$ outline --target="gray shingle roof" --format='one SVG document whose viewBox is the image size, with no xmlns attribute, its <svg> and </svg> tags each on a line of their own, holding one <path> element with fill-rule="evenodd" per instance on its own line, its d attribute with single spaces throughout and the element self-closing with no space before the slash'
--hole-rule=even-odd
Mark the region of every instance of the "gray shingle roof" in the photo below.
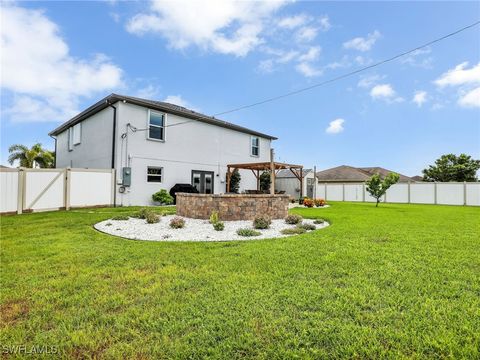
<svg viewBox="0 0 480 360">
<path fill-rule="evenodd" d="M 378 173 L 382 177 L 384 177 L 392 171 L 379 167 L 366 167 L 358 168 L 344 165 L 333 168 L 324 170 L 317 173 L 317 178 L 319 182 L 363 182 L 369 179 L 373 174 Z M 399 182 L 404 182 L 413 181 L 410 177 L 400 174 Z"/>
<path fill-rule="evenodd" d="M 366 173 L 354 167 L 344 165 L 336 167 L 317 172 L 317 177 L 318 181 L 323 182 L 362 182 L 368 179 L 369 177 Z"/>
<path fill-rule="evenodd" d="M 371 176 L 377 173 L 382 177 L 386 176 L 393 171 L 380 167 L 362 167 L 358 169 L 360 169 L 364 171 L 370 176 Z M 400 178 L 399 177 L 399 182 L 406 182 L 414 180 L 410 177 L 401 174 L 397 172 L 399 174 Z"/>
<path fill-rule="evenodd" d="M 71 126 L 76 124 L 102 110 L 109 106 L 109 104 L 113 104 L 119 101 L 123 101 L 145 107 L 170 113 L 210 124 L 249 134 L 273 140 L 277 139 L 276 137 L 259 132 L 213 117 L 188 109 L 184 107 L 169 103 L 116 94 L 111 94 L 88 108 L 82 112 L 50 132 L 49 135 L 55 136 L 62 132 Z"/>
</svg>

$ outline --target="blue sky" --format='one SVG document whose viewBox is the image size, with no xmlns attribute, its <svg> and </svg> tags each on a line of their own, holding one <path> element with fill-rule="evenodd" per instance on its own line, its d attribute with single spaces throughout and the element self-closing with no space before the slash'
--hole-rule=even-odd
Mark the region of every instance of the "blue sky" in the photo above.
<svg viewBox="0 0 480 360">
<path fill-rule="evenodd" d="M 314 84 L 378 61 L 432 40 L 478 20 L 480 16 L 480 2 L 205 2 L 107 2 L 24 2 L 2 3 L 1 106 L 1 163 L 6 164 L 9 144 L 18 143 L 30 145 L 39 142 L 53 150 L 53 140 L 46 134 L 60 123 L 112 92 L 174 102 L 210 115 Z M 480 25 L 414 54 L 346 79 L 271 103 L 225 115 L 223 119 L 280 137 L 274 144 L 277 159 L 319 169 L 345 164 L 356 166 L 381 166 L 409 175 L 415 175 L 443 153 L 466 153 L 480 158 Z"/>
</svg>

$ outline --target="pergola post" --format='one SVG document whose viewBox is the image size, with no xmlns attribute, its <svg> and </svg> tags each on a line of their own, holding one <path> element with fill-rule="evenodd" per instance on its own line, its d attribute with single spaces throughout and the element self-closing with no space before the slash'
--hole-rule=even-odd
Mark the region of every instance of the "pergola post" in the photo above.
<svg viewBox="0 0 480 360">
<path fill-rule="evenodd" d="M 260 170 L 257 170 L 256 173 L 257 185 L 257 189 L 255 190 L 260 191 Z"/>
<path fill-rule="evenodd" d="M 303 168 L 300 168 L 300 198 L 304 197 L 303 196 Z"/>
<path fill-rule="evenodd" d="M 272 149 L 270 149 L 270 183 L 271 181 L 270 188 L 270 194 L 273 195 L 275 194 L 275 174 L 274 155 L 274 150 Z"/>
<path fill-rule="evenodd" d="M 226 183 L 227 181 L 226 188 L 226 192 L 229 193 L 230 193 L 230 181 L 231 175 L 230 170 L 230 166 L 227 166 L 227 176 Z"/>
</svg>

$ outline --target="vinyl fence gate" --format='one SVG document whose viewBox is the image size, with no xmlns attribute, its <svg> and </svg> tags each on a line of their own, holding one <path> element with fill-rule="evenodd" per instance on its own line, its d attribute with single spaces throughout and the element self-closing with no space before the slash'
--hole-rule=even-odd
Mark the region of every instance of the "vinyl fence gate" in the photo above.
<svg viewBox="0 0 480 360">
<path fill-rule="evenodd" d="M 102 206 L 110 206 L 114 204 L 115 190 L 115 174 L 114 169 L 88 169 L 74 168 L 52 169 L 31 169 L 23 168 L 15 169 L 1 168 L 0 173 L 0 213 L 17 213 L 66 209 L 81 207 Z"/>
</svg>

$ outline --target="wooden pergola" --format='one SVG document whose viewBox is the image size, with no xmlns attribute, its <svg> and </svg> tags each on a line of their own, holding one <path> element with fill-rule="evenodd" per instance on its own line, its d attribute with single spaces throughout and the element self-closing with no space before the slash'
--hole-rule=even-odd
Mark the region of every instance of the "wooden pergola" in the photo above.
<svg viewBox="0 0 480 360">
<path fill-rule="evenodd" d="M 257 191 L 261 190 L 260 189 L 260 178 L 261 172 L 265 171 L 269 171 L 271 177 L 270 194 L 275 194 L 275 178 L 277 173 L 281 170 L 287 169 L 290 170 L 299 181 L 300 183 L 300 197 L 304 196 L 303 195 L 303 165 L 296 165 L 271 161 L 269 162 L 243 163 L 237 164 L 228 164 L 227 167 L 227 180 L 226 178 L 227 185 L 226 187 L 227 193 L 230 192 L 230 180 L 233 170 L 238 169 L 251 170 L 257 180 Z"/>
</svg>

